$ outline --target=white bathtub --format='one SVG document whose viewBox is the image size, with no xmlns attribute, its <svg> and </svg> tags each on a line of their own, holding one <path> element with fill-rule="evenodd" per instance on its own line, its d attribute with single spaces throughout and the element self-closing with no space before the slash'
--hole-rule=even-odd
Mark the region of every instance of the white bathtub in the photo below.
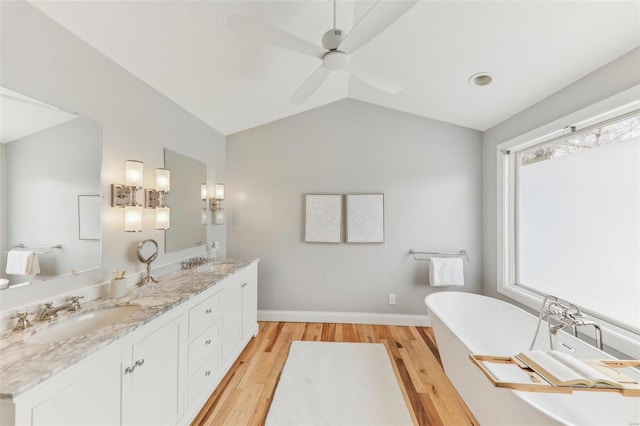
<svg viewBox="0 0 640 426">
<path fill-rule="evenodd" d="M 450 291 L 431 294 L 425 298 L 445 372 L 481 425 L 489 426 L 500 425 L 510 426 L 521 425 L 591 425 L 604 426 L 613 425 L 636 426 L 640 425 L 640 398 L 623 396 L 611 393 L 578 392 L 568 395 L 526 392 L 495 388 L 469 359 L 469 354 L 498 355 L 511 356 L 529 349 L 537 324 L 538 319 L 514 305 L 480 295 Z M 554 339 L 554 349 L 570 352 L 560 344 L 560 340 L 576 350 L 572 354 L 579 358 L 612 358 L 606 354 L 564 332 L 560 332 Z M 548 349 L 548 334 L 543 324 L 534 349 Z M 630 375 L 637 377 L 634 370 Z M 602 337 L 606 344 L 606 334 Z"/>
</svg>

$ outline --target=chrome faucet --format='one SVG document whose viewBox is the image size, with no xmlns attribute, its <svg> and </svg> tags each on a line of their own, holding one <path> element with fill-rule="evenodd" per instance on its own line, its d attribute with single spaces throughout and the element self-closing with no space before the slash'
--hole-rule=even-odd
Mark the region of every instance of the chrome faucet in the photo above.
<svg viewBox="0 0 640 426">
<path fill-rule="evenodd" d="M 66 299 L 70 302 L 53 308 L 53 303 L 45 303 L 45 307 L 42 312 L 39 318 L 40 321 L 53 320 L 57 318 L 59 311 L 67 309 L 67 310 L 72 312 L 80 310 L 81 308 L 79 301 L 80 298 L 84 298 L 84 296 L 71 296 Z"/>
<path fill-rule="evenodd" d="M 602 332 L 600 325 L 594 321 L 589 319 L 583 314 L 578 306 L 573 303 L 548 294 L 544 300 L 541 309 L 537 328 L 530 349 L 532 350 L 536 340 L 542 320 L 545 319 L 548 325 L 549 331 L 550 348 L 553 349 L 553 341 L 552 336 L 556 335 L 559 331 L 567 327 L 571 328 L 575 337 L 578 337 L 578 327 L 587 326 L 594 326 L 596 333 L 596 346 L 603 351 Z M 552 326 L 551 320 L 558 323 Z"/>
<path fill-rule="evenodd" d="M 577 317 L 579 318 L 575 318 L 575 324 L 573 327 L 573 335 L 578 338 L 578 327 L 585 326 L 593 326 L 595 331 L 595 344 L 598 349 L 603 350 L 602 334 L 602 330 L 600 325 L 596 322 L 592 320 L 587 319 Z"/>
<path fill-rule="evenodd" d="M 208 263 L 208 259 L 205 257 L 196 257 L 192 258 L 182 262 L 182 270 L 191 269 L 202 265 Z"/>
</svg>

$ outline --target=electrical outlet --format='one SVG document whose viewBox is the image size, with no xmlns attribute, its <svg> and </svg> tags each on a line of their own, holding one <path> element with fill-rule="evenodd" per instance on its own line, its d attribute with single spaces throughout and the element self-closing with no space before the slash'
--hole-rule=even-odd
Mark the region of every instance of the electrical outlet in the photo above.
<svg viewBox="0 0 640 426">
<path fill-rule="evenodd" d="M 391 305 L 395 305 L 396 303 L 396 295 L 392 293 L 388 295 L 388 304 Z"/>
</svg>

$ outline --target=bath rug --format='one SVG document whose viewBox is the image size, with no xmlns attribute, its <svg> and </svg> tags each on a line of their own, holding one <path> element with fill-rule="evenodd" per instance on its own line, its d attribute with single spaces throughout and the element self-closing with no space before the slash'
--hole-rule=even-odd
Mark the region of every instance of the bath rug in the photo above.
<svg viewBox="0 0 640 426">
<path fill-rule="evenodd" d="M 333 425 L 400 426 L 413 424 L 392 367 L 384 344 L 293 341 L 266 420 L 265 426 Z"/>
</svg>

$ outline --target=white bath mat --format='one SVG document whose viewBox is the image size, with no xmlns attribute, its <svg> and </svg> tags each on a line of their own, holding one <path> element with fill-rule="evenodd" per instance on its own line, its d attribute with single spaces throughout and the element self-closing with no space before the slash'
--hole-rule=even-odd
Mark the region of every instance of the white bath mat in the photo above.
<svg viewBox="0 0 640 426">
<path fill-rule="evenodd" d="M 386 350 L 383 344 L 293 341 L 266 420 L 266 426 L 337 425 L 397 426 L 412 425 L 412 420 L 402 395 Z"/>
</svg>

